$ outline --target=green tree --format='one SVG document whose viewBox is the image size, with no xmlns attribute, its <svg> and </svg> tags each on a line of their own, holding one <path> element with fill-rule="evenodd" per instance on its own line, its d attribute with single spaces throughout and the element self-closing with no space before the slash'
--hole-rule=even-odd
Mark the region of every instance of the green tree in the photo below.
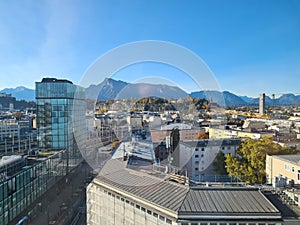
<svg viewBox="0 0 300 225">
<path fill-rule="evenodd" d="M 230 176 L 235 176 L 240 177 L 241 181 L 245 182 L 249 184 L 264 183 L 266 175 L 265 167 L 266 155 L 293 154 L 298 152 L 295 148 L 291 148 L 283 147 L 278 144 L 274 143 L 271 139 L 267 138 L 263 138 L 256 140 L 248 139 L 243 141 L 237 150 L 236 155 L 228 154 L 225 159 L 226 169 Z"/>
<path fill-rule="evenodd" d="M 226 175 L 228 174 L 226 169 L 225 166 L 226 165 L 225 162 L 225 154 L 221 151 L 220 150 L 217 154 L 215 159 L 213 163 L 214 170 L 219 174 L 222 175 Z"/>
</svg>

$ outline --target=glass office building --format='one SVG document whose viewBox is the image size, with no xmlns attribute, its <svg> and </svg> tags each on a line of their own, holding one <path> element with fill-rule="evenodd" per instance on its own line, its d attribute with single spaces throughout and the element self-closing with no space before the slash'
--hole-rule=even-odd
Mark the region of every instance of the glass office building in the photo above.
<svg viewBox="0 0 300 225">
<path fill-rule="evenodd" d="M 38 146 L 41 151 L 66 150 L 69 167 L 75 167 L 81 160 L 79 149 L 84 149 L 84 146 L 86 138 L 85 117 L 85 102 L 84 89 L 67 80 L 52 78 L 43 78 L 41 82 L 36 82 L 36 93 L 37 115 L 38 142 Z"/>
<path fill-rule="evenodd" d="M 36 210 L 40 210 L 37 203 L 38 199 L 58 181 L 66 175 L 67 162 L 62 151 L 61 151 L 47 158 L 37 160 L 37 162 L 32 165 L 23 167 L 20 171 L 9 177 L 0 183 L 0 224 L 3 225 L 10 224 L 18 217 L 23 214 L 28 216 Z M 45 207 L 43 204 L 39 207 Z M 33 209 L 28 212 L 31 207 Z"/>
</svg>

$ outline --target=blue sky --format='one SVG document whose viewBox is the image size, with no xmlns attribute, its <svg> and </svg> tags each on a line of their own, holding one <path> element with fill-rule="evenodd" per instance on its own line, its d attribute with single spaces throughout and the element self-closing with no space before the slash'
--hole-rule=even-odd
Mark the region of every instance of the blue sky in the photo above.
<svg viewBox="0 0 300 225">
<path fill-rule="evenodd" d="M 79 84 L 90 65 L 98 58 L 112 49 L 130 42 L 146 40 L 160 40 L 175 43 L 190 50 L 199 56 L 210 68 L 219 84 L 221 90 L 227 90 L 239 95 L 257 96 L 262 92 L 269 94 L 291 93 L 300 94 L 299 86 L 300 82 L 300 0 L 213 0 L 207 1 L 197 0 L 193 1 L 165 0 L 124 0 L 120 1 L 108 0 L 83 1 L 77 0 L 55 0 L 43 1 L 27 0 L 19 1 L 15 0 L 7 1 L 1 0 L 0 5 L 0 88 L 23 86 L 34 88 L 34 82 L 39 81 L 44 77 L 54 77 L 70 79 L 75 83 Z M 147 80 L 160 83 L 164 80 L 179 86 L 188 92 L 200 90 L 198 86 L 185 74 L 177 69 L 167 65 L 146 62 L 130 66 L 110 76 L 116 79 L 120 79 L 130 82 Z M 150 79 L 157 76 L 161 79 Z"/>
</svg>

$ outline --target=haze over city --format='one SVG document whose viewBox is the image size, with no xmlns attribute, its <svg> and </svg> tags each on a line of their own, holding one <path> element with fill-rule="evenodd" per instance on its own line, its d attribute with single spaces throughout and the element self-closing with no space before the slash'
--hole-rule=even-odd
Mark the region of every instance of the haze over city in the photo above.
<svg viewBox="0 0 300 225">
<path fill-rule="evenodd" d="M 210 68 L 219 84 L 221 90 L 227 90 L 239 95 L 247 95 L 255 98 L 260 93 L 272 94 L 291 93 L 298 94 L 300 78 L 299 74 L 300 42 L 300 2 L 291 0 L 261 1 L 187 1 L 69 1 L 0 1 L 0 89 L 11 87 L 23 86 L 34 89 L 34 82 L 39 81 L 44 77 L 62 77 L 79 84 L 85 72 L 94 61 L 102 55 L 114 48 L 132 42 L 146 40 L 160 40 L 174 43 L 184 47 L 198 55 Z M 138 82 L 142 79 L 149 77 L 160 77 L 159 81 L 168 80 L 188 92 L 200 90 L 188 75 L 173 67 L 163 64 L 146 62 L 132 65 L 114 74 L 107 74 L 115 79 L 119 79 L 129 82 Z"/>
</svg>

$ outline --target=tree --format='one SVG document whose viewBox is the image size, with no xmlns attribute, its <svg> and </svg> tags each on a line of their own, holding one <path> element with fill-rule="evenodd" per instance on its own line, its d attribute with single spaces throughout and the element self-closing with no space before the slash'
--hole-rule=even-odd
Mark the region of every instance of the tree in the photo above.
<svg viewBox="0 0 300 225">
<path fill-rule="evenodd" d="M 266 173 L 265 168 L 266 155 L 293 154 L 299 152 L 294 148 L 283 147 L 278 144 L 274 143 L 271 139 L 267 138 L 261 138 L 263 139 L 254 140 L 248 139 L 242 142 L 236 153 L 237 155 L 228 154 L 225 159 L 226 167 L 225 165 L 227 171 L 230 176 L 235 176 L 240 177 L 241 181 L 248 183 L 248 184 L 263 183 L 265 182 Z"/>
<path fill-rule="evenodd" d="M 225 166 L 226 166 L 225 161 L 225 154 L 221 151 L 220 150 L 217 154 L 215 159 L 213 163 L 214 170 L 219 174 L 222 175 L 226 175 L 228 174 L 226 169 Z"/>
<path fill-rule="evenodd" d="M 204 131 L 200 131 L 197 135 L 195 135 L 194 139 L 197 140 L 199 140 L 208 139 L 209 137 Z"/>
<path fill-rule="evenodd" d="M 20 112 L 18 111 L 14 113 L 13 116 L 18 120 L 20 120 L 23 116 L 24 115 Z"/>
<path fill-rule="evenodd" d="M 180 139 L 180 133 L 178 128 L 177 127 L 173 129 L 170 135 L 171 137 L 171 153 L 173 153 L 177 147 L 179 143 Z"/>
</svg>

